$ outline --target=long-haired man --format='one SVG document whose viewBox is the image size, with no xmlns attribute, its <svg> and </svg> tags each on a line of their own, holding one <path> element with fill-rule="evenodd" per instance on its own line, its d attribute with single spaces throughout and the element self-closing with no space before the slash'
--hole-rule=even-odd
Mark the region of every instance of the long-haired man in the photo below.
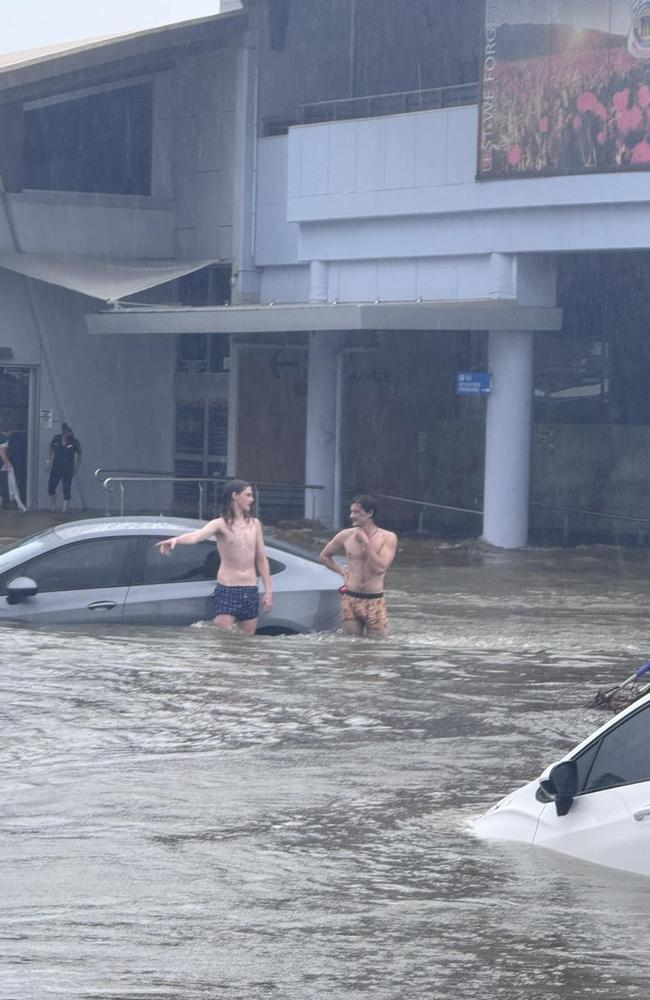
<svg viewBox="0 0 650 1000">
<path fill-rule="evenodd" d="M 234 480 L 226 485 L 223 495 L 221 516 L 210 521 L 202 528 L 159 542 L 158 547 L 163 555 L 170 555 L 177 545 L 196 544 L 214 537 L 219 552 L 220 562 L 213 599 L 213 622 L 218 628 L 230 630 L 236 624 L 245 635 L 253 635 L 256 630 L 260 604 L 257 583 L 258 574 L 262 581 L 264 589 L 260 607 L 264 613 L 270 611 L 272 604 L 270 571 L 265 549 L 261 522 L 250 513 L 255 499 L 252 486 L 244 480 Z"/>
</svg>

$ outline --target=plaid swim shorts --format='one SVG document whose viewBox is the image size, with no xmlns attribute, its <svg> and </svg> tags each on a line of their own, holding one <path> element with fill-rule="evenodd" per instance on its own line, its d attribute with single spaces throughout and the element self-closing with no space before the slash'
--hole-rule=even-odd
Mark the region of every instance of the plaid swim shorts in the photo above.
<svg viewBox="0 0 650 1000">
<path fill-rule="evenodd" d="M 230 615 L 238 621 L 245 621 L 257 618 L 259 613 L 259 594 L 257 586 L 228 586 L 218 583 L 212 595 L 213 605 L 213 617 L 220 615 Z"/>
</svg>

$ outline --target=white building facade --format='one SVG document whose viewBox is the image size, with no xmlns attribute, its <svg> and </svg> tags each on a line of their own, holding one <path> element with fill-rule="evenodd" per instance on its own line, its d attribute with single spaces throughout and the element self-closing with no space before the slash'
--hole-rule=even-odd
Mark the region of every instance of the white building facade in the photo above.
<svg viewBox="0 0 650 1000">
<path fill-rule="evenodd" d="M 374 70 L 371 18 L 380 36 L 398 15 L 389 1 L 336 0 L 325 13 L 315 0 L 235 3 L 214 19 L 118 40 L 4 71 L 2 124 L 23 128 L 22 154 L 7 155 L 0 235 L 1 348 L 5 359 L 5 424 L 12 377 L 26 380 L 30 503 L 44 503 L 42 467 L 53 422 L 68 419 L 90 455 L 80 485 L 83 505 L 101 507 L 104 494 L 89 472 L 95 467 L 313 484 L 304 512 L 332 528 L 343 523 L 348 496 L 363 489 L 388 497 L 388 518 L 400 526 L 417 522 L 417 500 L 466 513 L 429 522 L 433 528 L 476 532 L 505 549 L 527 545 L 531 528 L 567 538 L 642 536 L 650 415 L 642 373 L 647 370 L 644 318 L 650 204 L 647 171 L 477 180 L 479 116 L 476 82 L 484 27 L 475 4 L 458 2 L 444 38 L 402 23 L 388 69 Z M 72 121 L 75 102 L 93 139 L 93 115 L 110 106 L 117 137 L 124 122 L 149 121 L 148 139 L 139 145 L 112 138 L 122 157 L 112 171 L 104 162 L 101 184 L 122 190 L 60 190 L 59 183 L 92 187 L 97 158 L 76 174 L 51 136 Z M 456 396 L 456 376 L 470 370 L 491 374 L 491 393 L 482 399 Z M 428 31 L 444 10 L 436 0 L 416 0 L 412 8 Z M 183 501 L 177 496 L 132 493 L 132 503 L 144 506 Z M 439 54 L 435 74 L 419 49 Z M 329 51 L 316 45 L 330 31 Z"/>
</svg>

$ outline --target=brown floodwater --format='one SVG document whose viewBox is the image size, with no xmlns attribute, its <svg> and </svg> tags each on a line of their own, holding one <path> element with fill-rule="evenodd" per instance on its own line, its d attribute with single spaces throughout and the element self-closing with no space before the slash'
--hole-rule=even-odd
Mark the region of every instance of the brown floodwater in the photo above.
<svg viewBox="0 0 650 1000">
<path fill-rule="evenodd" d="M 3 1000 L 276 1000 L 539 998 L 615 1000 L 645 996 L 650 970 L 644 931 L 650 920 L 650 882 L 539 850 L 476 841 L 468 830 L 472 818 L 589 733 L 604 718 L 587 705 L 597 687 L 626 677 L 647 655 L 649 552 L 600 548 L 491 554 L 476 543 L 405 542 L 388 583 L 393 634 L 386 643 L 328 635 L 247 639 L 198 626 L 182 630 L 91 630 L 0 628 L 1 831 L 0 996 Z"/>
</svg>

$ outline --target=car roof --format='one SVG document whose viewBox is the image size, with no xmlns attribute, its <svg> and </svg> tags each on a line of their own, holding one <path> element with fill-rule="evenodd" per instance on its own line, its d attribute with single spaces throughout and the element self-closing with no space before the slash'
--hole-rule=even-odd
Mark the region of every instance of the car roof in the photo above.
<svg viewBox="0 0 650 1000">
<path fill-rule="evenodd" d="M 138 516 L 91 518 L 59 524 L 41 533 L 41 537 L 54 536 L 63 543 L 86 537 L 93 537 L 130 534 L 147 534 L 156 535 L 162 533 L 170 536 L 199 529 L 208 522 L 197 519 L 168 516 L 142 515 Z M 318 557 L 314 552 L 295 544 L 277 538 L 267 533 L 266 538 L 267 546 L 287 554 L 313 562 L 319 563 Z"/>
</svg>

